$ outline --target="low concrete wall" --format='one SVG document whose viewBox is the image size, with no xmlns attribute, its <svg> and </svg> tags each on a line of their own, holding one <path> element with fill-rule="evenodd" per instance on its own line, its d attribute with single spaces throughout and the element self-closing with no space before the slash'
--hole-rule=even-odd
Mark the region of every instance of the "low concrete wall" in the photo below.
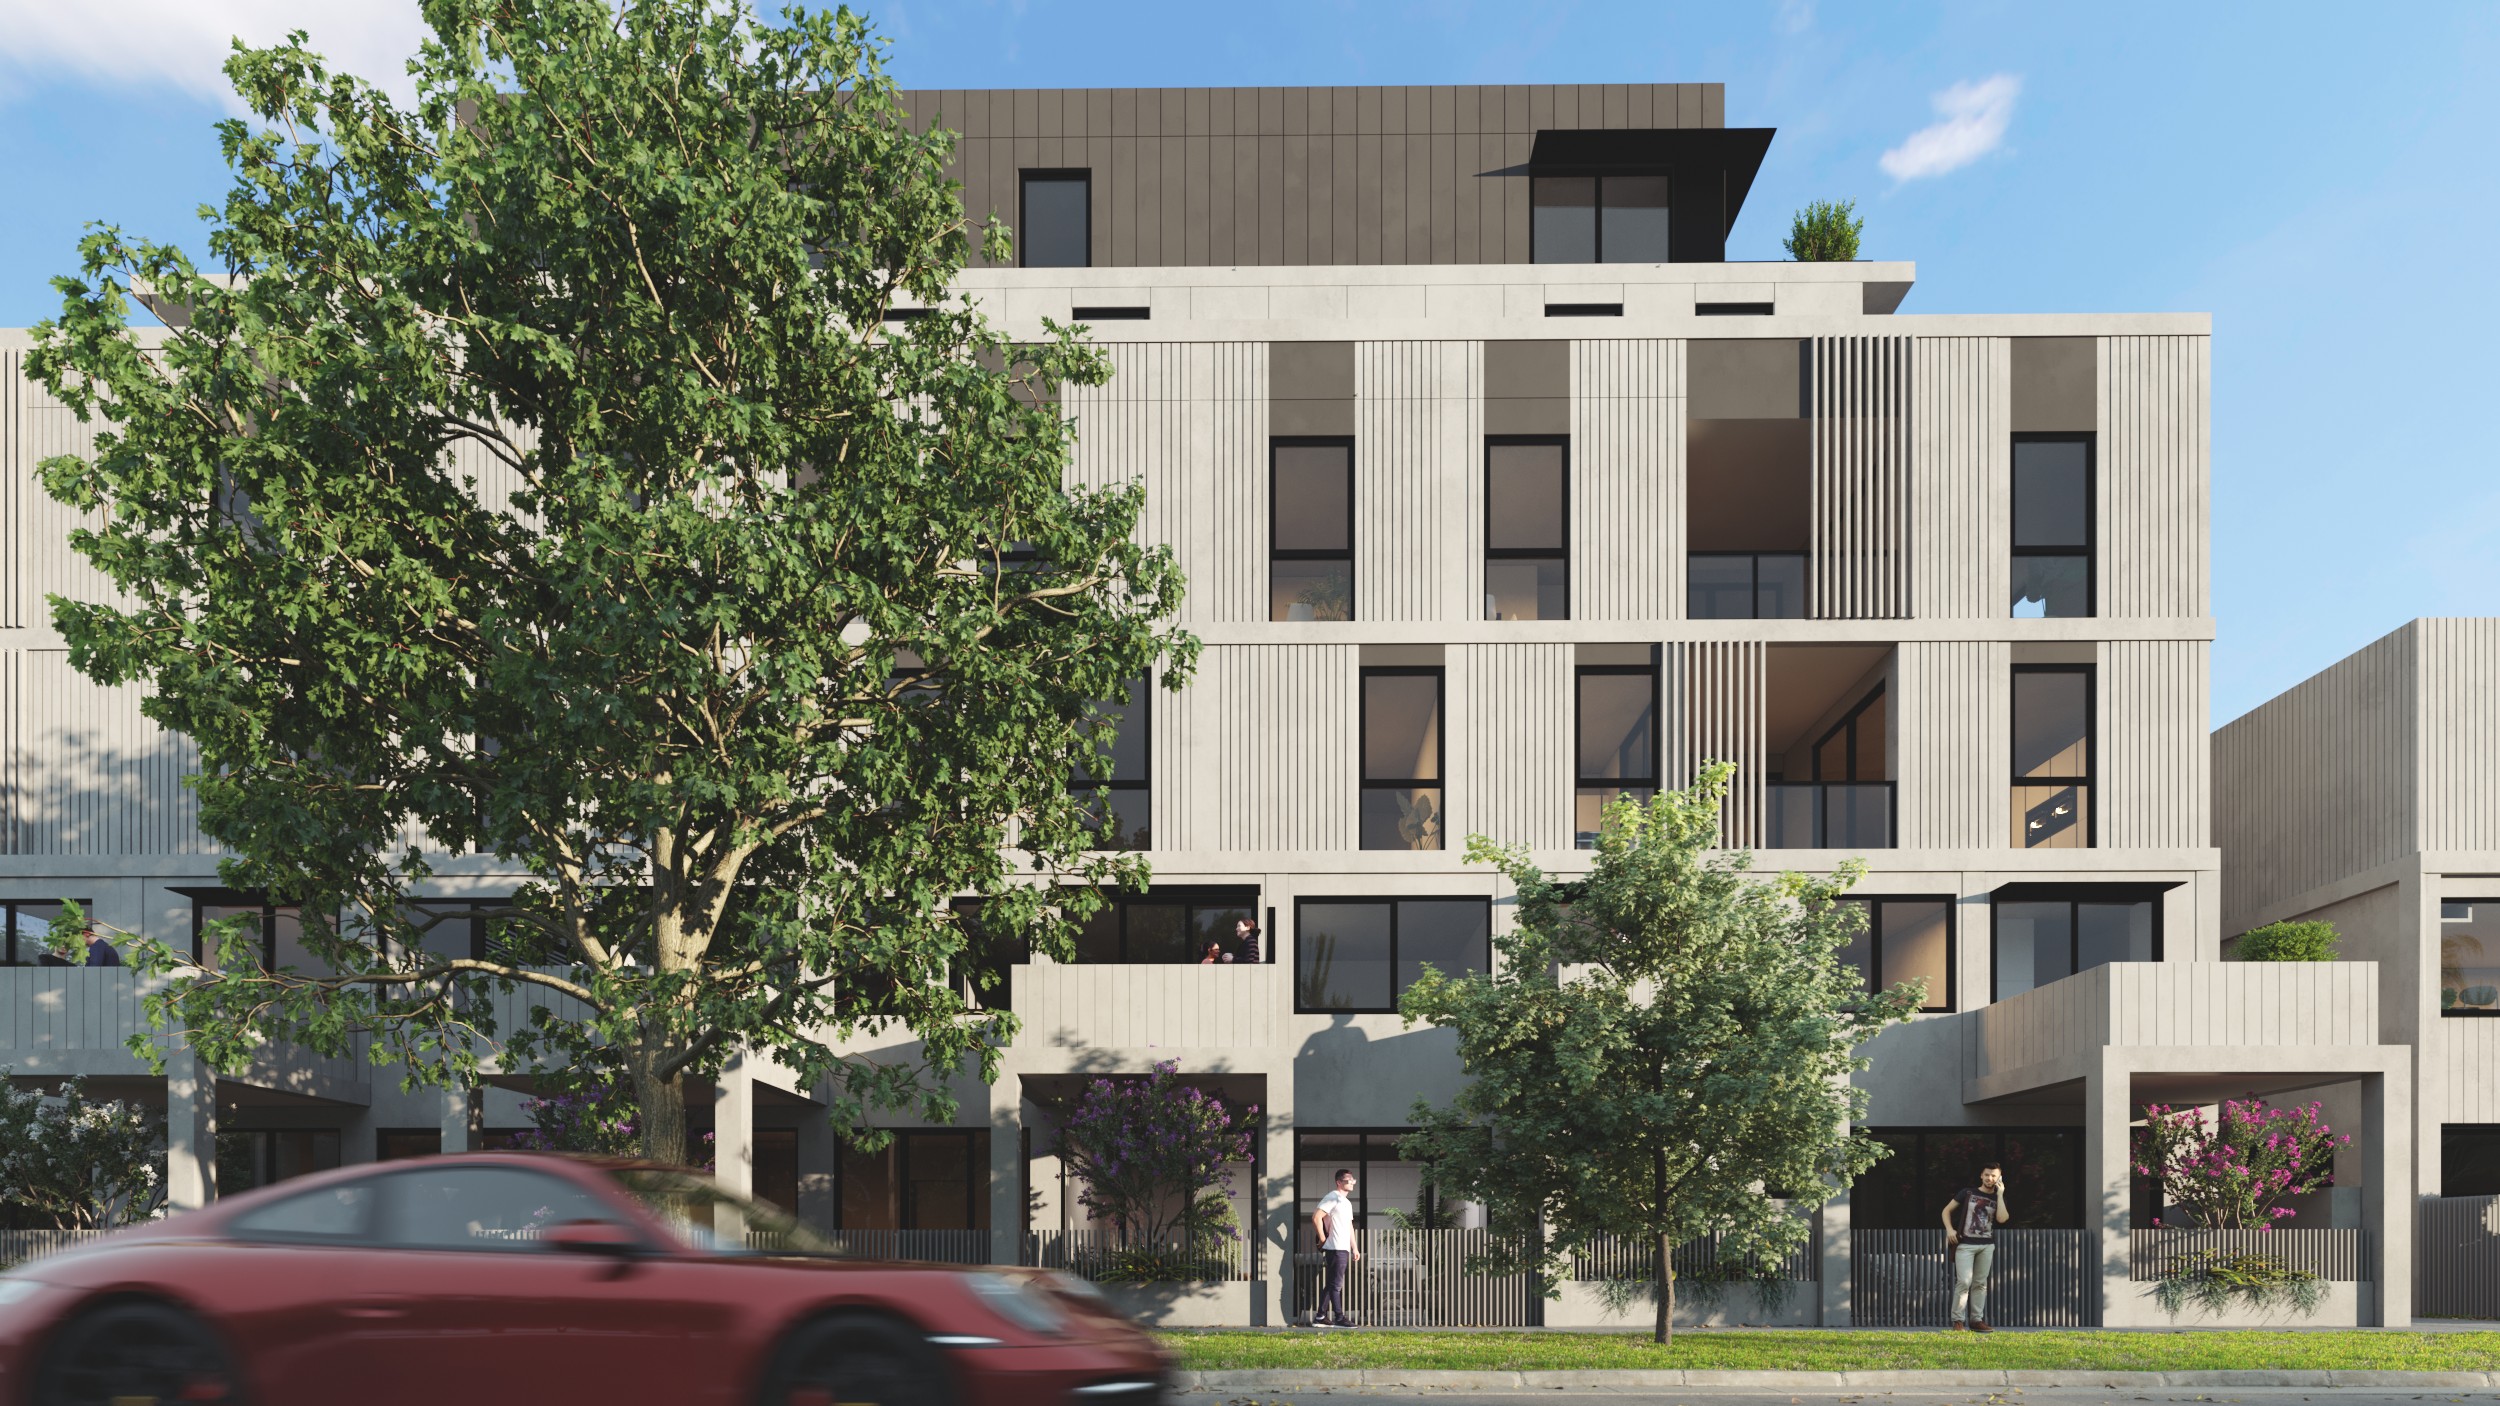
<svg viewBox="0 0 2500 1406">
<path fill-rule="evenodd" d="M 2326 1328 L 2372 1325 L 2378 1316 L 2374 1284 L 2330 1281 L 2322 1285 L 2321 1301 L 2313 1313 L 2303 1314 L 2295 1307 L 2283 1304 L 2258 1311 L 2235 1299 L 2232 1307 L 2217 1315 L 2190 1303 L 2175 1318 L 2164 1311 L 2155 1296 L 2156 1284 L 2129 1281 L 2115 1286 L 2105 1317 L 2105 1326 L 2115 1328 Z"/>
<path fill-rule="evenodd" d="M 1792 1282 L 1780 1307 L 1766 1312 L 1751 1286 L 1730 1286 L 1712 1306 L 1698 1301 L 1688 1289 L 1679 1288 L 1673 1322 L 1680 1327 L 1725 1327 L 1732 1326 L 1801 1327 L 1819 1324 L 1820 1284 L 1810 1282 Z M 1560 1285 L 1560 1297 L 1545 1303 L 1543 1323 L 1550 1328 L 1642 1328 L 1652 1326 L 1655 1316 L 1654 1292 L 1637 1293 L 1621 1309 L 1609 1309 L 1597 1284 L 1570 1282 Z"/>
<path fill-rule="evenodd" d="M 1118 1310 L 1139 1323 L 1157 1327 L 1241 1327 L 1250 1325 L 1254 1285 L 1250 1280 L 1203 1283 L 1101 1284 L 1100 1289 Z"/>
</svg>

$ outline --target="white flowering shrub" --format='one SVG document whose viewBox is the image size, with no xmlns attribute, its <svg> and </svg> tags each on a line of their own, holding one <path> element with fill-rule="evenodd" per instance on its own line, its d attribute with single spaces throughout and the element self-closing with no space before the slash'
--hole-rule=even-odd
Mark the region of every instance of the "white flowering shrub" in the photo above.
<svg viewBox="0 0 2500 1406">
<path fill-rule="evenodd" d="M 0 1069 L 0 1201 L 63 1229 L 105 1229 L 154 1217 L 163 1205 L 165 1190 L 165 1143 L 162 1116 L 153 1111 L 121 1100 L 89 1100 L 80 1078 L 70 1079 L 55 1096 L 19 1086 Z"/>
</svg>

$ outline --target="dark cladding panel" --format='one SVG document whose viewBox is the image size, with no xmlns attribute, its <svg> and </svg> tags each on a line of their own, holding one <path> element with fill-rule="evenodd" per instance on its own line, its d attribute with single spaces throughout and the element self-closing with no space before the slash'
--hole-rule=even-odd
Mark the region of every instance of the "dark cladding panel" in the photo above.
<svg viewBox="0 0 2500 1406">
<path fill-rule="evenodd" d="M 1700 85 L 1702 92 L 1702 125 L 1706 127 L 1719 127 L 1724 125 L 1724 83 L 1707 83 Z"/>
<path fill-rule="evenodd" d="M 1477 147 L 1477 136 L 1470 130 L 1436 137 L 1438 177 L 1446 182 L 1446 189 L 1435 190 L 1439 208 L 1449 211 L 1448 225 L 1451 231 L 1451 262 L 1463 264 L 1485 263 L 1479 251 L 1478 216 L 1473 160 Z"/>
<path fill-rule="evenodd" d="M 1140 134 L 1141 130 L 1138 119 L 1139 102 L 1146 95 L 1135 89 L 1110 89 L 1110 111 L 1111 133 L 1116 137 L 1132 137 Z"/>
<path fill-rule="evenodd" d="M 1384 133 L 1381 139 L 1380 179 L 1382 192 L 1380 253 L 1377 259 L 1365 261 L 1392 264 L 1421 262 L 1407 246 L 1410 166 L 1407 150 L 1412 140 L 1401 132 Z"/>
<path fill-rule="evenodd" d="M 1604 125 L 1610 128 L 1623 128 L 1631 126 L 1629 85 L 1611 83 L 1604 88 Z"/>
<path fill-rule="evenodd" d="M 1282 216 L 1280 263 L 1287 266 L 1304 266 L 1310 264 L 1311 186 L 1314 173 L 1311 155 L 1312 140 L 1307 134 L 1293 133 L 1278 140 L 1277 175 L 1281 196 L 1275 203 Z M 1298 109 L 1289 101 L 1289 118 Z"/>
<path fill-rule="evenodd" d="M 1312 94 L 1314 90 L 1306 87 L 1289 87 L 1282 90 L 1283 114 L 1283 134 L 1287 136 L 1307 136 L 1314 130 Z"/>
<path fill-rule="evenodd" d="M 1183 266 L 1191 263 L 1188 215 L 1187 138 L 1172 138 L 1155 143 L 1161 153 L 1161 197 L 1158 205 L 1162 225 L 1160 251 L 1162 266 Z M 1171 101 L 1167 97 L 1166 112 L 1168 121 L 1172 111 Z"/>
<path fill-rule="evenodd" d="M 1364 138 L 1342 130 L 1331 139 L 1332 227 L 1327 261 L 1338 264 L 1358 264 L 1362 262 L 1362 212 L 1364 198 L 1360 183 L 1360 155 Z"/>
</svg>

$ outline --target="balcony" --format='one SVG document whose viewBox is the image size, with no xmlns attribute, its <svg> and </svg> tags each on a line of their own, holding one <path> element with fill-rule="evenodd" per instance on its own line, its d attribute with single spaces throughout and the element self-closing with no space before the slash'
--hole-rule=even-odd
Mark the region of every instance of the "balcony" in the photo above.
<svg viewBox="0 0 2500 1406">
<path fill-rule="evenodd" d="M 1895 785 L 1891 782 L 1774 782 L 1766 784 L 1762 848 L 1869 850 L 1895 848 Z"/>
<path fill-rule="evenodd" d="M 1687 554 L 1687 616 L 1693 619 L 1805 619 L 1807 612 L 1806 586 L 1807 558 L 1802 552 L 1695 552 Z"/>
</svg>

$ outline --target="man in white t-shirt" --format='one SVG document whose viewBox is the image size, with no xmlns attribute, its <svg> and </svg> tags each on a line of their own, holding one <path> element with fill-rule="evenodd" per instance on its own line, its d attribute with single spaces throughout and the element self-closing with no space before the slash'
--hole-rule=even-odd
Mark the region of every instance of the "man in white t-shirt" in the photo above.
<svg viewBox="0 0 2500 1406">
<path fill-rule="evenodd" d="M 1325 1270 L 1324 1286 L 1312 1326 L 1352 1326 L 1342 1308 L 1342 1288 L 1352 1262 L 1361 1260 L 1362 1254 L 1355 1242 L 1356 1209 L 1351 1196 L 1358 1182 L 1352 1170 L 1340 1169 L 1335 1173 L 1333 1189 L 1321 1199 L 1311 1219 L 1324 1260 Z"/>
</svg>

